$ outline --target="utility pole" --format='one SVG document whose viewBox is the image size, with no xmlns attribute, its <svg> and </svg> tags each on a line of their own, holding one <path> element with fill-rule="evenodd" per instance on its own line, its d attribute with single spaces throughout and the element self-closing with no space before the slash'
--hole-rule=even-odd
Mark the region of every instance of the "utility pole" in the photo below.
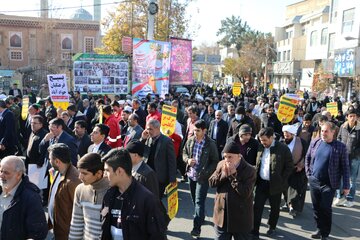
<svg viewBox="0 0 360 240">
<path fill-rule="evenodd" d="M 154 29 L 155 15 L 158 11 L 158 9 L 157 0 L 151 0 L 149 1 L 148 12 L 148 23 L 147 36 L 147 40 L 153 40 L 154 38 Z"/>
<path fill-rule="evenodd" d="M 266 52 L 265 61 L 264 76 L 264 93 L 268 92 L 267 91 L 267 72 L 268 58 L 268 54 L 269 46 L 267 42 L 266 47 Z"/>
</svg>

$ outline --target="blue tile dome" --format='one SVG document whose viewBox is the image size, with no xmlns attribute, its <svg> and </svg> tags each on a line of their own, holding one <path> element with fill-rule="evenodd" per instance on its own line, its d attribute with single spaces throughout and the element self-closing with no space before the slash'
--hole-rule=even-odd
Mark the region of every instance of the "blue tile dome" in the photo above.
<svg viewBox="0 0 360 240">
<path fill-rule="evenodd" d="M 77 20 L 81 20 L 92 21 L 93 19 L 93 17 L 88 11 L 81 7 L 82 8 L 77 9 L 71 17 L 71 19 Z"/>
</svg>

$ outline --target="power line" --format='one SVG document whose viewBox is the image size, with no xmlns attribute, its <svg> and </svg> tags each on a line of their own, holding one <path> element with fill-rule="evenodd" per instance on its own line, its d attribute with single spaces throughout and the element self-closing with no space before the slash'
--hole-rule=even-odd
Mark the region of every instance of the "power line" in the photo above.
<svg viewBox="0 0 360 240">
<path fill-rule="evenodd" d="M 109 3 L 97 4 L 85 5 L 69 7 L 64 7 L 48 8 L 32 10 L 16 10 L 0 11 L 2 13 L 14 13 L 29 12 L 33 12 L 50 11 L 65 10 L 70 9 L 87 7 L 102 6 L 107 5 L 118 4 L 127 2 L 131 2 L 128 0 L 123 0 L 125 1 L 120 1 Z"/>
</svg>

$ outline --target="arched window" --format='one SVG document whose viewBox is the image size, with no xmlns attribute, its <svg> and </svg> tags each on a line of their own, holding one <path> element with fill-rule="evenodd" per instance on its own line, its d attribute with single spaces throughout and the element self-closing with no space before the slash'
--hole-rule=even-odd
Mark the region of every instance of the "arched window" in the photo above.
<svg viewBox="0 0 360 240">
<path fill-rule="evenodd" d="M 315 46 L 317 43 L 317 30 L 315 30 L 311 32 L 310 37 L 310 46 Z"/>
<path fill-rule="evenodd" d="M 65 37 L 62 41 L 62 49 L 65 50 L 71 50 L 72 48 L 72 41 L 69 37 Z"/>
<path fill-rule="evenodd" d="M 327 44 L 328 34 L 328 28 L 324 28 L 323 30 L 322 28 L 321 37 L 321 45 L 325 45 Z"/>
<path fill-rule="evenodd" d="M 12 47 L 21 48 L 22 46 L 22 41 L 21 37 L 18 33 L 14 33 L 10 38 L 10 47 Z"/>
</svg>

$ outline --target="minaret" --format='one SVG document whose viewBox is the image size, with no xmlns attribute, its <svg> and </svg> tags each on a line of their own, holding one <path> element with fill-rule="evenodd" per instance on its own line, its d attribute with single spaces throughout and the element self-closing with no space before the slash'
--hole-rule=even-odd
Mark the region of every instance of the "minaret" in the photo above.
<svg viewBox="0 0 360 240">
<path fill-rule="evenodd" d="M 43 18 L 48 18 L 49 8 L 48 4 L 48 0 L 40 0 L 41 3 L 40 4 L 41 14 L 39 15 Z"/>
<path fill-rule="evenodd" d="M 101 18 L 101 0 L 94 0 L 94 7 L 93 20 L 96 21 L 100 22 Z"/>
</svg>

